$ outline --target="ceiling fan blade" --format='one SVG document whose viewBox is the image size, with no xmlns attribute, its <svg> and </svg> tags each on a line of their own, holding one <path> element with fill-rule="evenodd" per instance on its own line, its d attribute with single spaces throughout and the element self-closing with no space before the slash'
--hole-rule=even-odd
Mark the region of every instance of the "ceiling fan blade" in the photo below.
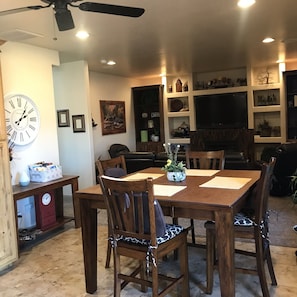
<svg viewBox="0 0 297 297">
<path fill-rule="evenodd" d="M 31 10 L 38 10 L 40 9 L 49 7 L 50 6 L 45 6 L 38 5 L 34 6 L 30 6 L 18 8 L 2 11 L 0 11 L 0 16 L 3 16 L 17 13 L 22 12 L 23 12 Z"/>
<path fill-rule="evenodd" d="M 142 8 L 115 5 L 90 2 L 85 2 L 78 5 L 79 9 L 85 11 L 102 13 L 109 14 L 125 16 L 132 17 L 139 17 L 143 14 L 145 10 Z"/>
<path fill-rule="evenodd" d="M 74 24 L 72 16 L 70 10 L 66 9 L 58 9 L 56 10 L 55 11 L 55 16 L 59 31 L 64 31 L 72 29 L 75 27 Z"/>
</svg>

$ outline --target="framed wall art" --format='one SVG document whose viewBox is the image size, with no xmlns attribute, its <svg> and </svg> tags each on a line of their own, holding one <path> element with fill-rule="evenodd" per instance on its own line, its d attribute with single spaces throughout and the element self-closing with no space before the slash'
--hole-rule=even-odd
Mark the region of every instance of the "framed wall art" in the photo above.
<svg viewBox="0 0 297 297">
<path fill-rule="evenodd" d="M 101 120 L 102 131 L 102 135 L 107 135 L 111 134 L 124 133 L 126 132 L 125 109 L 125 102 L 123 101 L 106 101 L 100 100 Z"/>
<path fill-rule="evenodd" d="M 76 133 L 80 132 L 84 132 L 86 131 L 85 128 L 85 119 L 84 115 L 74 115 L 72 116 L 73 128 L 73 132 Z"/>
<path fill-rule="evenodd" d="M 58 110 L 57 113 L 58 123 L 58 127 L 70 127 L 69 110 L 67 109 L 63 109 L 65 110 Z"/>
</svg>

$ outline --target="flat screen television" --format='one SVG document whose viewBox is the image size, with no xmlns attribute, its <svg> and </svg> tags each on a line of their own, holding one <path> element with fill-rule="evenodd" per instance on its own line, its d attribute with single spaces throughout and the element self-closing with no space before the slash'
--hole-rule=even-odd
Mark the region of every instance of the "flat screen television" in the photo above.
<svg viewBox="0 0 297 297">
<path fill-rule="evenodd" d="M 207 129 L 230 128 L 248 128 L 248 120 L 247 97 L 247 92 L 240 92 L 236 93 L 231 93 L 219 94 L 207 95 L 195 96 L 194 99 L 196 118 L 196 129 Z"/>
</svg>

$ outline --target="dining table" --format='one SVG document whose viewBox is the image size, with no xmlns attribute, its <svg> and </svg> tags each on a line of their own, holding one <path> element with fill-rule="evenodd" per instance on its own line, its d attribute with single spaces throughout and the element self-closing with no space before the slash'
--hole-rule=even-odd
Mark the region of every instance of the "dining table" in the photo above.
<svg viewBox="0 0 297 297">
<path fill-rule="evenodd" d="M 204 220 L 211 220 L 216 222 L 215 227 L 218 261 L 218 268 L 220 283 L 221 297 L 235 297 L 235 278 L 234 255 L 235 250 L 233 220 L 235 215 L 244 205 L 249 195 L 259 179 L 261 172 L 258 170 L 211 170 L 187 169 L 186 174 L 186 179 L 181 182 L 176 182 L 168 181 L 166 174 L 161 168 L 152 167 L 128 175 L 123 179 L 132 180 L 141 179 L 152 177 L 154 185 L 154 195 L 164 209 L 164 214 L 169 215 L 175 218 L 186 218 Z M 100 185 L 95 185 L 88 188 L 76 191 L 73 198 L 78 200 L 76 204 L 79 208 L 80 217 L 76 217 L 76 226 L 81 226 L 85 275 L 86 292 L 91 294 L 101 289 L 97 287 L 97 229 L 98 219 L 97 210 L 106 208 Z"/>
</svg>

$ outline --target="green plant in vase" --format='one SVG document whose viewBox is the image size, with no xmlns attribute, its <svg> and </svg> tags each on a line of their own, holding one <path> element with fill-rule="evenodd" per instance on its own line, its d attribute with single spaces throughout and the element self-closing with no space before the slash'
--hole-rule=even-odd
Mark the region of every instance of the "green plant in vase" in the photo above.
<svg viewBox="0 0 297 297">
<path fill-rule="evenodd" d="M 186 176 L 185 170 L 186 170 L 185 164 L 183 161 L 179 161 L 177 160 L 178 154 L 179 148 L 180 150 L 180 145 L 176 145 L 173 151 L 170 143 L 166 144 L 168 145 L 164 144 L 163 145 L 168 158 L 166 163 L 162 168 L 162 170 L 166 171 L 168 180 L 173 181 L 181 181 L 185 180 Z"/>
</svg>

